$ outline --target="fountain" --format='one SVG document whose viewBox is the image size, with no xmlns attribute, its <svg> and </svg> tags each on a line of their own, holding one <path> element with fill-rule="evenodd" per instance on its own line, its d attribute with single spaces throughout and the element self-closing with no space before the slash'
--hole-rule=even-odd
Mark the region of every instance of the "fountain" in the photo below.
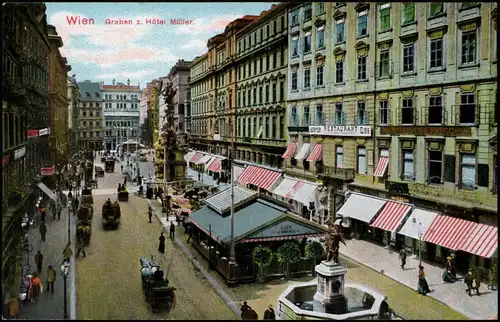
<svg viewBox="0 0 500 322">
<path fill-rule="evenodd" d="M 342 234 L 342 226 L 330 220 L 325 242 L 326 246 L 327 258 L 314 268 L 317 274 L 317 281 L 296 284 L 288 287 L 278 298 L 277 313 L 277 318 L 283 320 L 300 320 L 307 319 L 330 320 L 354 320 L 377 319 L 397 319 L 387 303 L 385 296 L 370 288 L 359 284 L 346 283 L 345 278 L 348 269 L 339 263 L 339 244 L 344 242 Z"/>
</svg>

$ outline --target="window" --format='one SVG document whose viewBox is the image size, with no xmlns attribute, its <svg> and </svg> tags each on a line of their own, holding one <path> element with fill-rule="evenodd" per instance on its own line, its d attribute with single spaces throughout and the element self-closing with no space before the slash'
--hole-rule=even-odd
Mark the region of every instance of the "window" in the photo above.
<svg viewBox="0 0 500 322">
<path fill-rule="evenodd" d="M 428 183 L 431 184 L 440 184 L 442 183 L 443 171 L 443 155 L 442 151 L 435 151 L 429 150 L 428 153 L 429 160 L 428 169 Z"/>
<path fill-rule="evenodd" d="M 242 120 L 242 136 L 245 137 L 246 137 L 246 120 L 244 117 Z"/>
<path fill-rule="evenodd" d="M 461 181 L 460 179 L 461 188 L 466 189 L 474 189 L 476 185 L 476 156 L 473 154 L 460 154 L 460 161 Z"/>
<path fill-rule="evenodd" d="M 255 87 L 253 90 L 253 105 L 256 105 L 257 103 L 257 90 Z"/>
<path fill-rule="evenodd" d="M 280 23 L 281 21 L 280 27 L 280 31 L 286 30 L 285 29 L 285 17 L 284 15 L 280 17 Z"/>
<path fill-rule="evenodd" d="M 405 44 L 403 48 L 403 73 L 410 73 L 415 71 L 415 63 L 414 65 L 415 59 L 415 44 L 411 43 L 413 44 Z"/>
<path fill-rule="evenodd" d="M 269 138 L 270 136 L 270 130 L 269 117 L 265 117 L 265 134 L 266 138 Z"/>
<path fill-rule="evenodd" d="M 336 152 L 335 167 L 338 168 L 343 168 L 343 146 L 336 146 Z"/>
<path fill-rule="evenodd" d="M 338 43 L 336 44 L 345 42 L 345 20 L 343 19 L 336 21 L 336 41 Z"/>
<path fill-rule="evenodd" d="M 414 124 L 415 118 L 415 116 L 413 104 L 413 99 L 411 98 L 409 99 L 403 99 L 402 103 L 401 116 L 401 124 Z"/>
<path fill-rule="evenodd" d="M 263 86 L 259 87 L 259 104 L 263 104 L 263 87 L 261 87 Z"/>
<path fill-rule="evenodd" d="M 271 119 L 272 127 L 272 134 L 271 138 L 275 139 L 276 138 L 277 126 L 276 121 L 276 117 L 273 116 L 271 117 L 272 121 Z"/>
<path fill-rule="evenodd" d="M 283 101 L 284 99 L 284 82 L 280 82 L 279 97 L 279 101 Z"/>
<path fill-rule="evenodd" d="M 237 134 L 238 136 L 242 136 L 241 127 L 241 119 L 238 119 L 237 122 Z"/>
<path fill-rule="evenodd" d="M 431 3 L 430 6 L 430 17 L 432 18 L 437 16 L 443 13 L 444 7 L 442 2 L 437 2 L 435 3 Z"/>
<path fill-rule="evenodd" d="M 342 61 L 336 61 L 335 66 L 335 82 L 338 83 L 343 83 L 343 68 L 344 62 Z"/>
<path fill-rule="evenodd" d="M 367 34 L 367 11 L 357 12 L 358 20 L 358 26 L 357 24 L 358 30 L 357 29 L 358 34 L 358 37 L 366 36 Z"/>
<path fill-rule="evenodd" d="M 299 24 L 298 19 L 298 10 L 294 10 L 293 12 L 292 10 L 291 17 L 291 26 L 293 27 L 298 25 Z M 262 28 L 261 31 L 261 41 L 263 37 L 262 36 Z"/>
<path fill-rule="evenodd" d="M 380 107 L 379 111 L 380 115 L 380 125 L 388 125 L 389 123 L 389 116 L 390 114 L 388 101 L 387 100 L 383 100 L 379 102 L 379 107 Z"/>
<path fill-rule="evenodd" d="M 272 85 L 272 101 L 273 103 L 277 101 L 277 85 L 278 84 L 274 83 Z"/>
<path fill-rule="evenodd" d="M 465 94 L 461 94 L 461 103 L 459 109 L 459 123 L 465 124 L 469 124 L 476 123 L 476 113 L 475 94 L 473 93 L 467 93 Z"/>
<path fill-rule="evenodd" d="M 366 174 L 367 172 L 366 153 L 366 149 L 363 147 L 358 147 L 357 156 L 357 164 L 358 168 L 357 170 L 358 174 Z"/>
<path fill-rule="evenodd" d="M 431 40 L 430 45 L 430 67 L 433 68 L 439 68 L 443 67 L 443 39 L 441 38 L 437 38 L 439 39 L 435 39 Z"/>
<path fill-rule="evenodd" d="M 269 98 L 270 100 L 269 93 L 270 95 L 269 90 L 269 85 L 266 85 L 265 88 L 265 102 L 268 103 L 269 103 Z"/>
<path fill-rule="evenodd" d="M 256 59 L 253 63 L 253 67 L 254 71 L 253 70 L 254 75 L 257 75 L 257 61 Z"/>
<path fill-rule="evenodd" d="M 310 68 L 306 68 L 305 70 L 304 68 L 304 88 L 310 88 Z"/>
<path fill-rule="evenodd" d="M 368 124 L 367 111 L 366 113 L 365 102 L 363 101 L 358 101 L 357 104 L 356 125 L 364 125 Z"/>
<path fill-rule="evenodd" d="M 358 57 L 357 76 L 357 80 L 359 81 L 363 81 L 367 79 L 366 70 L 366 56 L 362 56 L 364 57 Z"/>
<path fill-rule="evenodd" d="M 292 57 L 297 57 L 298 55 L 298 39 L 299 38 L 295 37 L 293 38 L 292 39 Z"/>
<path fill-rule="evenodd" d="M 325 47 L 324 40 L 324 26 L 322 26 L 318 28 L 317 33 L 317 49 L 323 49 Z"/>
<path fill-rule="evenodd" d="M 281 114 L 279 117 L 279 127 L 280 125 L 279 132 L 279 138 L 281 139 L 285 138 L 284 137 L 285 121 L 283 116 Z"/>
<path fill-rule="evenodd" d="M 309 126 L 310 124 L 310 110 L 309 106 L 304 106 L 303 123 L 302 125 L 305 126 Z"/>
<path fill-rule="evenodd" d="M 270 57 L 268 54 L 266 57 L 266 71 L 269 71 L 270 67 Z"/>
<path fill-rule="evenodd" d="M 402 179 L 405 180 L 414 180 L 414 155 L 413 150 L 408 150 L 404 149 L 402 150 L 403 160 Z"/>
<path fill-rule="evenodd" d="M 443 124 L 443 114 L 442 97 L 440 96 L 431 96 L 429 100 L 428 120 L 428 124 Z"/>
<path fill-rule="evenodd" d="M 390 29 L 391 27 L 390 17 L 391 15 L 391 5 L 390 3 L 387 3 L 380 5 L 380 11 L 379 9 L 380 19 L 380 30 L 382 31 L 386 31 Z"/>
<path fill-rule="evenodd" d="M 316 75 L 316 86 L 323 86 L 323 66 L 317 66 Z"/>
<path fill-rule="evenodd" d="M 304 39 L 304 54 L 307 54 L 311 52 L 311 33 L 309 32 L 307 33 L 306 33 L 303 39 Z"/>
<path fill-rule="evenodd" d="M 273 21 L 273 35 L 277 33 L 277 21 L 275 21 L 277 20 Z M 255 37 L 255 32 L 254 34 L 254 39 Z"/>
<path fill-rule="evenodd" d="M 309 4 L 304 6 L 304 22 L 311 20 L 312 14 L 312 8 L 311 4 Z"/>
<path fill-rule="evenodd" d="M 274 52 L 273 55 L 273 68 L 276 68 L 277 66 L 277 52 Z"/>
<path fill-rule="evenodd" d="M 462 34 L 462 64 L 474 64 L 476 61 L 476 31 L 474 30 L 475 31 L 467 32 Z"/>
<path fill-rule="evenodd" d="M 263 63 L 263 58 L 261 57 L 259 61 L 259 72 L 262 73 L 263 73 L 263 67 L 264 61 Z"/>
<path fill-rule="evenodd" d="M 403 24 L 407 24 L 411 23 L 415 21 L 415 4 L 413 3 L 403 4 Z"/>
<path fill-rule="evenodd" d="M 324 7 L 324 3 L 323 2 L 319 2 L 317 3 L 316 4 L 316 14 L 319 15 L 323 14 L 325 11 Z"/>
<path fill-rule="evenodd" d="M 285 50 L 286 49 L 282 48 L 280 54 L 280 66 L 282 66 L 282 68 L 285 64 Z"/>
<path fill-rule="evenodd" d="M 314 125 L 324 125 L 323 110 L 323 106 L 320 104 L 319 103 L 316 107 L 316 124 Z"/>
<path fill-rule="evenodd" d="M 298 124 L 298 120 L 297 107 L 292 107 L 291 112 L 291 125 L 293 126 L 297 126 Z"/>
<path fill-rule="evenodd" d="M 297 79 L 297 73 L 295 70 L 293 73 L 292 71 L 291 84 L 291 90 L 293 91 L 297 90 L 298 86 Z"/>
<path fill-rule="evenodd" d="M 343 104 L 340 102 L 339 102 L 335 104 L 335 125 L 344 125 L 345 121 L 345 115 L 343 111 Z"/>
<path fill-rule="evenodd" d="M 389 51 L 387 50 L 385 50 L 380 52 L 380 57 L 379 62 L 380 60 L 379 67 L 379 77 L 383 78 L 384 77 L 389 77 L 390 75 L 390 70 Z"/>
</svg>

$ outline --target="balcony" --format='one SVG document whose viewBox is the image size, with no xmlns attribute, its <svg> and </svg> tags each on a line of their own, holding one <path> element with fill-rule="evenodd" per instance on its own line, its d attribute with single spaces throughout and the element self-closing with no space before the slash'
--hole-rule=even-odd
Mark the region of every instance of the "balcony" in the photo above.
<svg viewBox="0 0 500 322">
<path fill-rule="evenodd" d="M 292 113 L 289 117 L 288 131 L 291 132 L 304 132 L 308 131 L 308 126 L 310 125 L 304 126 L 305 121 L 309 122 L 310 121 L 306 120 L 303 119 L 299 121 L 300 116 L 297 114 Z"/>
<path fill-rule="evenodd" d="M 321 164 L 317 164 L 319 165 L 316 165 L 316 174 L 321 178 L 330 178 L 348 181 L 353 181 L 355 177 L 355 169 L 351 168 L 338 168 L 330 166 L 326 166 Z"/>
<path fill-rule="evenodd" d="M 478 126 L 480 123 L 480 117 L 481 109 L 480 105 L 476 104 L 462 104 L 458 105 L 452 105 L 452 115 L 454 116 L 454 120 L 452 120 L 452 124 L 457 125 L 469 125 Z"/>
<path fill-rule="evenodd" d="M 422 110 L 422 123 L 425 125 L 443 125 L 447 124 L 447 120 L 448 118 L 444 109 L 444 106 L 425 106 Z"/>
</svg>

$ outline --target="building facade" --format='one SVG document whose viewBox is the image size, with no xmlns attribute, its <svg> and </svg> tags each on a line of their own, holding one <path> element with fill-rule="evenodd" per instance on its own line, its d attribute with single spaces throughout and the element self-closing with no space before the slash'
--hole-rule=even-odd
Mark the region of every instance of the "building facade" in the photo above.
<svg viewBox="0 0 500 322">
<path fill-rule="evenodd" d="M 286 159 L 287 171 L 297 176 L 320 177 L 329 187 L 330 211 L 338 210 L 346 190 L 384 198 L 396 199 L 419 208 L 482 224 L 497 226 L 496 205 L 496 130 L 497 78 L 496 4 L 490 3 L 314 3 L 291 7 L 289 14 L 289 37 L 290 59 L 289 63 L 288 126 L 291 144 L 296 144 L 296 151 Z M 425 243 L 424 250 L 430 260 L 441 260 L 453 251 L 439 244 Z M 464 266 L 476 264 L 492 265 L 490 259 L 463 252 L 457 252 L 457 262 Z M 392 234 L 397 244 L 415 248 L 416 239 Z"/>
<path fill-rule="evenodd" d="M 148 115 L 147 116 L 148 105 L 148 101 L 147 96 L 148 98 L 148 92 L 146 88 L 142 90 L 140 96 L 140 125 L 144 124 L 145 120 L 146 119 Z"/>
<path fill-rule="evenodd" d="M 40 176 L 40 169 L 45 166 L 53 166 L 49 162 L 47 150 L 49 125 L 48 120 L 48 81 L 49 59 L 49 43 L 47 35 L 46 8 L 42 3 L 21 4 L 10 3 L 3 6 L 2 25 L 3 23 L 2 78 L 2 291 L 3 299 L 7 295 L 17 296 L 19 289 L 19 279 L 21 275 L 17 268 L 19 263 L 19 245 L 21 237 L 21 214 L 33 211 L 38 198 L 38 189 L 35 184 L 46 180 Z"/>
<path fill-rule="evenodd" d="M 62 38 L 58 35 L 55 27 L 48 24 L 48 36 L 51 46 L 49 65 L 49 103 L 50 111 L 49 120 L 51 131 L 49 138 L 49 150 L 53 159 L 53 163 L 60 167 L 66 165 L 68 161 L 68 109 L 67 86 L 67 72 L 71 71 L 71 66 L 67 65 L 67 59 L 61 56 L 59 48 L 63 46 Z"/>
<path fill-rule="evenodd" d="M 127 81 L 127 85 L 121 83 L 115 84 L 115 80 L 113 80 L 113 85 L 107 85 L 101 84 L 104 97 L 104 118 L 105 130 L 104 143 L 105 149 L 110 151 L 117 150 L 122 143 L 128 141 L 139 141 L 141 135 L 139 126 L 140 118 L 139 102 L 141 90 L 139 86 L 130 85 L 130 80 Z"/>
<path fill-rule="evenodd" d="M 99 82 L 93 82 L 89 80 L 77 83 L 80 89 L 80 94 L 78 125 L 78 145 L 79 149 L 102 150 L 104 141 L 104 128 L 103 109 L 104 101 L 102 87 Z"/>
<path fill-rule="evenodd" d="M 78 127 L 79 110 L 80 102 L 80 90 L 78 84 L 76 80 L 76 75 L 73 74 L 72 76 L 67 78 L 67 86 L 68 108 L 68 117 L 67 121 L 68 125 L 68 134 L 69 156 L 73 155 L 77 151 L 79 135 L 78 137 Z"/>
</svg>

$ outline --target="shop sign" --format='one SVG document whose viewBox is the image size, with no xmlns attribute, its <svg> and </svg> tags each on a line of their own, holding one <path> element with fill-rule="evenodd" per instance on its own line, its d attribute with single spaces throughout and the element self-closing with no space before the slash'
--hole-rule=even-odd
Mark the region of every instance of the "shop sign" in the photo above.
<svg viewBox="0 0 500 322">
<path fill-rule="evenodd" d="M 426 136 L 430 136 L 434 135 L 439 136 L 471 136 L 471 127 L 463 126 L 381 126 L 380 129 L 380 134 L 385 135 L 407 135 Z"/>
<path fill-rule="evenodd" d="M 39 132 L 39 136 L 47 135 L 50 134 L 50 128 L 43 128 L 45 129 L 40 129 Z"/>
<path fill-rule="evenodd" d="M 39 130 L 37 129 L 28 129 L 27 132 L 27 138 L 29 138 L 38 137 L 39 135 Z"/>
<path fill-rule="evenodd" d="M 54 174 L 55 172 L 55 165 L 51 166 L 53 167 L 42 167 L 40 170 L 40 174 L 43 176 L 50 176 Z"/>
<path fill-rule="evenodd" d="M 7 155 L 3 157 L 2 160 L 2 168 L 6 166 L 8 164 L 10 157 L 10 155 Z"/>
<path fill-rule="evenodd" d="M 259 238 L 280 237 L 298 235 L 314 234 L 323 233 L 323 232 L 313 228 L 299 224 L 295 222 L 289 220 L 285 220 L 278 223 L 261 231 L 254 235 L 250 236 L 250 238 Z"/>
<path fill-rule="evenodd" d="M 14 160 L 16 160 L 24 156 L 25 156 L 26 152 L 26 147 L 23 147 L 15 151 L 14 156 Z"/>
<path fill-rule="evenodd" d="M 217 141 L 220 141 L 221 139 L 221 138 L 220 134 L 214 134 L 214 135 L 213 139 Z"/>
<path fill-rule="evenodd" d="M 390 199 L 395 201 L 407 203 L 411 203 L 410 199 L 408 198 L 406 198 L 402 196 L 391 196 Z"/>
<path fill-rule="evenodd" d="M 371 137 L 371 126 L 359 126 L 329 125 L 327 126 L 309 126 L 309 134 L 312 135 L 337 136 L 352 137 Z"/>
</svg>

